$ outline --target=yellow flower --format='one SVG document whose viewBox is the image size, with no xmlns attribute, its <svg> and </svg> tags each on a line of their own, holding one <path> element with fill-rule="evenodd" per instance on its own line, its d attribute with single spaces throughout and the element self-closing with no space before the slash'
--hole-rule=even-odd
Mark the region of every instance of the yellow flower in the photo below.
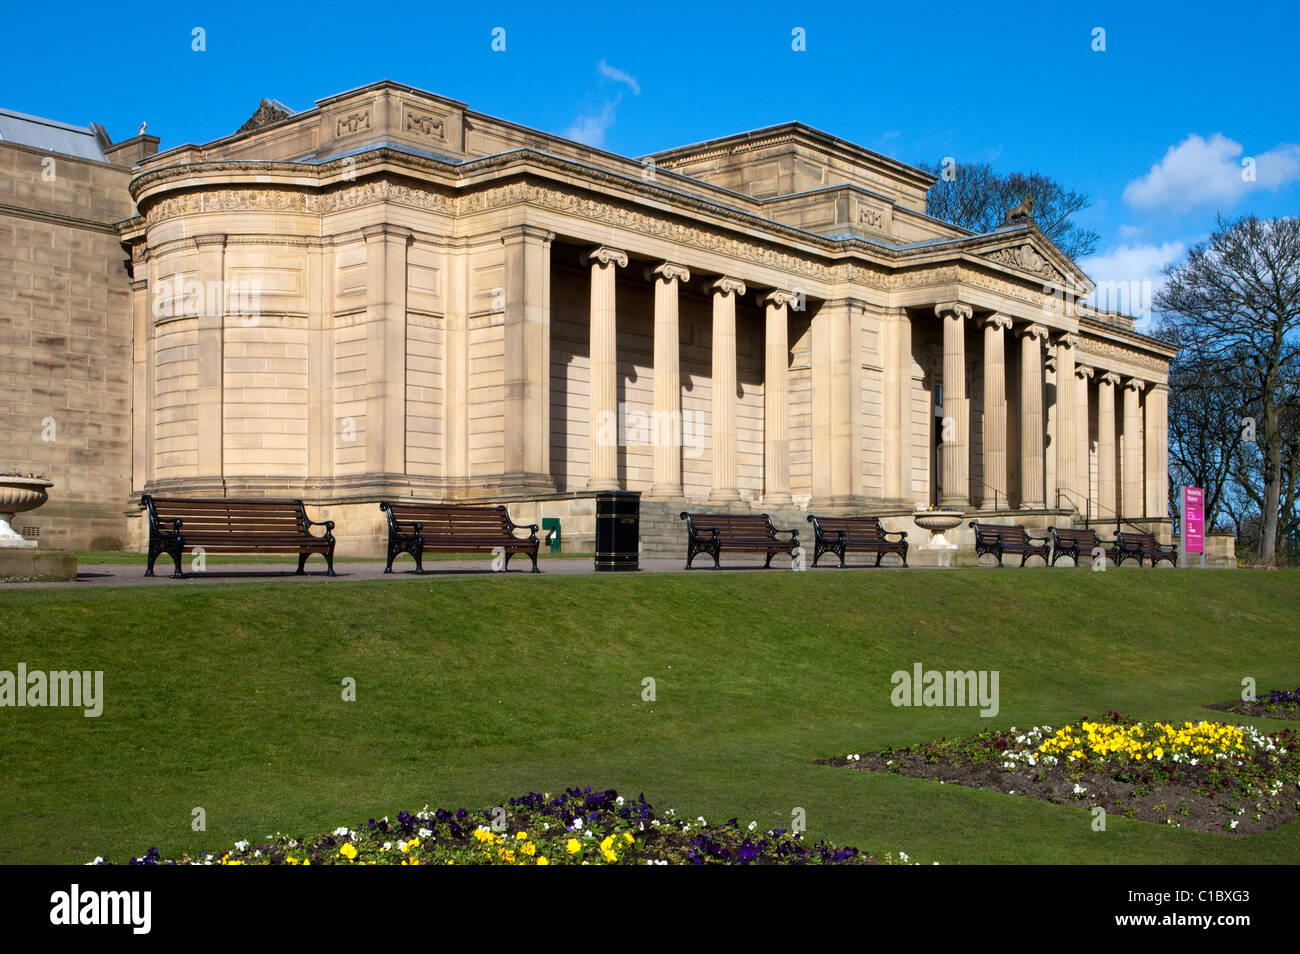
<svg viewBox="0 0 1300 954">
<path fill-rule="evenodd" d="M 577 839 L 571 837 L 566 845 L 566 850 L 568 854 L 576 854 L 581 851 L 581 846 Z"/>
<path fill-rule="evenodd" d="M 521 831 L 516 834 L 516 840 L 526 840 L 528 836 L 525 831 Z"/>
<path fill-rule="evenodd" d="M 339 849 L 339 854 L 349 860 L 352 860 L 356 858 L 358 854 L 357 848 L 350 843 L 346 843 Z"/>
<path fill-rule="evenodd" d="M 544 856 L 538 856 L 536 860 L 536 865 L 549 865 L 548 859 Z"/>
<path fill-rule="evenodd" d="M 629 833 L 624 832 L 624 838 L 628 844 L 633 844 L 634 840 L 633 836 Z"/>
<path fill-rule="evenodd" d="M 536 851 L 536 846 L 531 842 L 526 842 L 521 850 L 525 854 L 529 856 L 535 855 Z"/>
</svg>

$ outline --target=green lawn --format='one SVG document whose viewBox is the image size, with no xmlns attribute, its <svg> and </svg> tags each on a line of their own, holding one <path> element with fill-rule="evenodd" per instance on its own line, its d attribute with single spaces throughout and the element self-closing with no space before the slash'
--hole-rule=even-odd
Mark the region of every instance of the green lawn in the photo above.
<svg viewBox="0 0 1300 954">
<path fill-rule="evenodd" d="M 1300 685 L 1300 575 L 1283 573 L 1169 571 L 1088 573 L 1059 570 L 644 574 L 348 582 L 324 580 L 124 589 L 0 591 L 0 615 L 6 630 L 0 669 L 103 669 L 107 703 L 98 720 L 67 709 L 0 708 L 0 862 L 84 862 L 101 853 L 118 860 L 156 844 L 167 855 L 282 832 L 307 834 L 423 806 L 487 806 L 522 792 L 583 784 L 613 787 L 686 815 L 787 828 L 793 807 L 806 809 L 809 835 L 880 852 L 901 849 L 920 862 L 1293 862 L 1300 854 L 1300 824 L 1242 840 L 1111 818 L 1106 833 L 1092 832 L 1087 809 L 811 764 L 816 757 L 940 738 L 1000 725 L 1052 724 L 1113 709 L 1142 720 L 1220 718 L 1200 705 L 1235 697 L 1246 675 L 1262 689 Z M 928 668 L 999 669 L 1002 712 L 986 721 L 974 709 L 892 708 L 890 674 L 917 662 Z M 189 829 L 195 806 L 206 809 L 207 833 Z M 341 701 L 341 680 L 357 682 L 357 702 Z M 656 679 L 657 702 L 642 702 L 644 678 Z M 1259 720 L 1269 730 L 1294 724 Z"/>
</svg>

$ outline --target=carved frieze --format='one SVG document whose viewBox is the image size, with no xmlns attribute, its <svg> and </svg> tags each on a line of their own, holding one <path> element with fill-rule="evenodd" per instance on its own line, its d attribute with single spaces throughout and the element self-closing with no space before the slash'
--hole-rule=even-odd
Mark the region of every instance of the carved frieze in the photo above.
<svg viewBox="0 0 1300 954">
<path fill-rule="evenodd" d="M 405 130 L 415 132 L 432 139 L 443 141 L 445 136 L 444 118 L 434 115 L 409 111 L 406 115 Z"/>
<path fill-rule="evenodd" d="M 370 111 L 366 109 L 342 116 L 336 117 L 336 136 L 341 136 L 369 130 L 371 126 Z"/>
<path fill-rule="evenodd" d="M 999 249 L 985 256 L 988 260 L 1004 265 L 1022 270 L 1057 283 L 1063 282 L 1064 276 L 1035 250 L 1027 244 L 1011 248 Z"/>
<path fill-rule="evenodd" d="M 1114 342 L 1081 336 L 1078 351 L 1081 358 L 1096 358 L 1089 363 L 1105 366 L 1118 361 L 1141 367 L 1162 371 L 1168 371 L 1168 361 L 1159 356 L 1142 352 L 1134 348 L 1125 347 Z"/>
</svg>

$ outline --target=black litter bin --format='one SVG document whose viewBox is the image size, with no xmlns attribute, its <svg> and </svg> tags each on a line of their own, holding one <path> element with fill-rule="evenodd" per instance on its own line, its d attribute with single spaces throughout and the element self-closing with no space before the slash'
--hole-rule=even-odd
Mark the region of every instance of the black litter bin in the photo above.
<svg viewBox="0 0 1300 954">
<path fill-rule="evenodd" d="M 596 497 L 595 571 L 638 571 L 639 545 L 639 492 L 599 492 Z"/>
</svg>

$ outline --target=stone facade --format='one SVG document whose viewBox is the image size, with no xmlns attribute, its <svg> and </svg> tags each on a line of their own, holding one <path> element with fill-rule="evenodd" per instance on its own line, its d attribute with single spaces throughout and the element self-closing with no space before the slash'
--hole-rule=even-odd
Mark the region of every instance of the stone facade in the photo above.
<svg viewBox="0 0 1300 954">
<path fill-rule="evenodd" d="M 264 106 L 235 136 L 140 157 L 130 173 L 113 168 L 123 203 L 94 267 L 108 274 L 99 320 L 115 331 L 103 343 L 101 406 L 121 443 L 94 468 L 106 507 L 121 512 L 138 493 L 300 496 L 338 524 L 341 553 L 378 554 L 383 542 L 378 500 L 390 497 L 508 502 L 517 520 L 561 517 L 566 549 L 591 548 L 594 492 L 635 489 L 666 512 L 679 505 L 906 514 L 919 502 L 1016 514 L 1033 523 L 1124 519 L 1159 524 L 1167 497 L 1165 392 L 1170 348 L 1134 332 L 1132 318 L 1094 312 L 1076 299 L 1093 286 L 1029 221 L 975 236 L 924 215 L 927 174 L 795 123 L 630 160 L 477 113 L 454 101 L 386 81 L 326 99 L 301 114 Z M 117 522 L 135 546 L 144 538 L 139 519 Z M 9 330 L 37 333 L 30 309 Z M 63 460 L 32 458 L 59 479 Z"/>
</svg>

